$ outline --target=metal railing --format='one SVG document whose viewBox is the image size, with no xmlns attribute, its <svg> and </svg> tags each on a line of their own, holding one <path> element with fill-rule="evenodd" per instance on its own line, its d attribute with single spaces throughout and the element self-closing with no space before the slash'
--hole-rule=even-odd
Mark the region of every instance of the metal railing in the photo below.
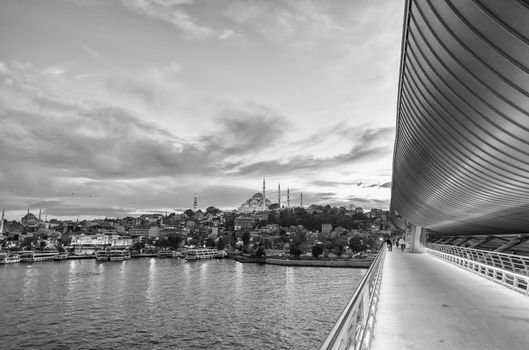
<svg viewBox="0 0 529 350">
<path fill-rule="evenodd" d="M 426 248 L 427 252 L 493 281 L 513 289 L 524 294 L 529 295 L 529 257 L 515 255 L 454 246 L 430 243 L 427 243 Z"/>
<path fill-rule="evenodd" d="M 375 317 L 379 296 L 383 265 L 385 258 L 387 247 L 383 245 L 357 289 L 338 319 L 331 331 L 321 346 L 319 350 L 342 350 L 347 349 L 362 350 L 366 350 L 370 348 L 373 330 L 375 322 Z"/>
</svg>

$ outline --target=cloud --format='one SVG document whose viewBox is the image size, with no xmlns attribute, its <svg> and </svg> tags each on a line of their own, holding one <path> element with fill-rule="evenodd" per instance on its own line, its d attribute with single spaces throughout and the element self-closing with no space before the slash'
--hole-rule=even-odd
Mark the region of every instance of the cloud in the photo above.
<svg viewBox="0 0 529 350">
<path fill-rule="evenodd" d="M 312 48 L 317 40 L 324 38 L 331 38 L 339 32 L 342 28 L 329 13 L 328 5 L 321 2 L 307 1 L 268 2 L 251 0 L 252 1 L 232 1 L 223 11 L 224 16 L 239 25 L 249 27 L 253 31 L 273 42 L 297 48 Z"/>
<path fill-rule="evenodd" d="M 361 206 L 367 208 L 389 208 L 389 200 L 384 200 L 368 198 L 358 197 L 349 197 L 348 200 L 354 204 L 358 206 Z"/>
<path fill-rule="evenodd" d="M 237 32 L 232 29 L 225 29 L 218 35 L 219 39 L 224 40 L 239 38 L 243 37 L 243 35 L 241 33 Z"/>
<path fill-rule="evenodd" d="M 93 58 L 97 61 L 102 62 L 104 61 L 102 55 L 91 47 L 86 44 L 82 44 L 82 46 L 83 50 L 87 53 Z"/>
<path fill-rule="evenodd" d="M 220 111 L 216 119 L 215 132 L 202 137 L 201 142 L 207 145 L 207 149 L 228 155 L 245 154 L 261 150 L 268 147 L 283 136 L 284 130 L 288 125 L 286 118 L 265 107 L 252 104 L 239 109 L 228 108 Z"/>
<path fill-rule="evenodd" d="M 53 77 L 57 77 L 62 75 L 66 72 L 64 68 L 56 66 L 52 66 L 54 67 L 49 67 L 42 71 L 43 74 L 48 75 Z"/>
<path fill-rule="evenodd" d="M 317 181 L 312 181 L 310 182 L 312 185 L 326 187 L 331 187 L 343 185 L 355 185 L 358 183 L 355 181 L 339 181 L 321 180 L 315 180 Z"/>
<path fill-rule="evenodd" d="M 198 24 L 195 19 L 190 16 L 181 6 L 192 4 L 192 1 L 188 1 L 184 0 L 180 1 L 160 0 L 122 0 L 122 4 L 127 8 L 135 12 L 154 19 L 169 23 L 181 30 L 188 39 L 204 40 L 211 37 L 216 33 L 213 29 L 207 26 Z"/>
<path fill-rule="evenodd" d="M 331 168 L 351 164 L 385 155 L 390 154 L 392 145 L 388 143 L 380 143 L 381 140 L 388 140 L 388 136 L 393 133 L 393 128 L 381 128 L 377 129 L 366 129 L 361 132 L 356 141 L 356 145 L 351 148 L 349 152 L 328 157 L 320 158 L 309 156 L 294 156 L 285 161 L 271 160 L 261 161 L 241 166 L 236 169 L 235 173 L 246 175 L 259 173 L 266 174 L 288 174 L 300 170 L 309 169 L 313 170 Z"/>
<path fill-rule="evenodd" d="M 164 110 L 182 95 L 183 89 L 179 75 L 183 68 L 180 63 L 174 61 L 162 66 L 148 68 L 133 75 L 114 75 L 103 77 L 103 88 L 124 106 L 129 106 L 141 103 L 150 110 L 157 112 Z M 113 104 L 118 103 L 114 99 Z"/>
<path fill-rule="evenodd" d="M 10 72 L 7 67 L 5 63 L 0 61 L 0 74 L 4 74 L 6 75 L 10 74 Z"/>
</svg>

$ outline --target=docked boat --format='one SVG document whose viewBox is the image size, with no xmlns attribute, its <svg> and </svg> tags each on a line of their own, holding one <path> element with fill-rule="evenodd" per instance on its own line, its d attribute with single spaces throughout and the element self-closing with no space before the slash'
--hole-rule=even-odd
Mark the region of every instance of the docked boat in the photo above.
<svg viewBox="0 0 529 350">
<path fill-rule="evenodd" d="M 131 258 L 131 254 L 130 250 L 126 250 L 128 249 L 124 250 L 123 251 L 123 260 L 130 260 Z"/>
<path fill-rule="evenodd" d="M 14 263 L 18 263 L 21 261 L 21 257 L 19 254 L 13 253 L 2 252 L 1 254 L 0 252 L 0 264 L 7 264 Z"/>
<path fill-rule="evenodd" d="M 54 256 L 53 259 L 54 261 L 58 261 L 67 260 L 69 258 L 69 254 L 66 252 L 62 252 L 64 253 L 60 253 Z"/>
<path fill-rule="evenodd" d="M 109 260 L 112 261 L 123 261 L 124 259 L 124 250 L 110 250 L 109 253 Z M 130 257 L 130 254 L 129 255 Z"/>
<path fill-rule="evenodd" d="M 21 258 L 21 262 L 32 262 L 49 261 L 53 260 L 55 256 L 59 254 L 59 252 L 55 250 L 44 250 L 40 251 L 22 251 L 20 256 Z"/>
<path fill-rule="evenodd" d="M 99 261 L 109 261 L 109 251 L 107 250 L 97 250 L 96 253 L 96 260 Z"/>
<path fill-rule="evenodd" d="M 201 248 L 197 248 L 195 249 L 188 249 L 185 257 L 186 261 L 190 261 L 215 258 L 217 253 L 217 249 Z"/>
</svg>

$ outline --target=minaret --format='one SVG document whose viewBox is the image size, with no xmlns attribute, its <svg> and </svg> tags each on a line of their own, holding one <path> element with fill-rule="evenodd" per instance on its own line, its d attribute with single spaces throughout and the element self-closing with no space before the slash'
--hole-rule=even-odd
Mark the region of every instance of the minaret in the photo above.
<svg viewBox="0 0 529 350">
<path fill-rule="evenodd" d="M 303 208 L 303 195 L 301 191 L 300 202 L 300 207 Z"/>
<path fill-rule="evenodd" d="M 262 193 L 263 197 L 262 202 L 262 210 L 264 211 L 266 208 L 266 193 L 265 184 L 265 180 L 263 177 L 263 189 Z"/>
<path fill-rule="evenodd" d="M 4 210 L 3 208 L 2 213 L 0 228 L 0 234 L 3 234 L 4 226 L 4 214 L 5 208 Z"/>
<path fill-rule="evenodd" d="M 287 188 L 287 208 L 291 207 L 290 206 L 290 199 L 289 188 Z"/>
<path fill-rule="evenodd" d="M 281 188 L 279 183 L 278 186 L 278 208 L 281 208 Z"/>
<path fill-rule="evenodd" d="M 193 211 L 197 211 L 198 203 L 197 205 L 198 200 L 198 197 L 196 193 L 194 197 L 193 207 Z"/>
</svg>

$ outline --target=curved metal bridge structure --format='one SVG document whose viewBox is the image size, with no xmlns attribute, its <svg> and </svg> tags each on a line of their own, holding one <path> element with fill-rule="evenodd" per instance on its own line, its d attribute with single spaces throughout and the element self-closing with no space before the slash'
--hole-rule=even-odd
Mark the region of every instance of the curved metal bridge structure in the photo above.
<svg viewBox="0 0 529 350">
<path fill-rule="evenodd" d="M 437 0 L 413 0 L 406 3 L 397 112 L 397 129 L 394 154 L 391 206 L 394 222 L 403 229 L 407 222 L 428 230 L 429 236 L 494 235 L 529 233 L 529 3 L 521 0 L 463 0 L 459 1 Z"/>
<path fill-rule="evenodd" d="M 322 345 L 321 349 L 482 349 L 529 349 L 529 335 L 526 331 L 529 307 L 529 0 L 407 0 L 405 4 L 403 39 L 397 107 L 397 121 L 393 163 L 391 218 L 406 240 L 405 251 L 384 252 L 384 247 L 331 332 Z"/>
</svg>

